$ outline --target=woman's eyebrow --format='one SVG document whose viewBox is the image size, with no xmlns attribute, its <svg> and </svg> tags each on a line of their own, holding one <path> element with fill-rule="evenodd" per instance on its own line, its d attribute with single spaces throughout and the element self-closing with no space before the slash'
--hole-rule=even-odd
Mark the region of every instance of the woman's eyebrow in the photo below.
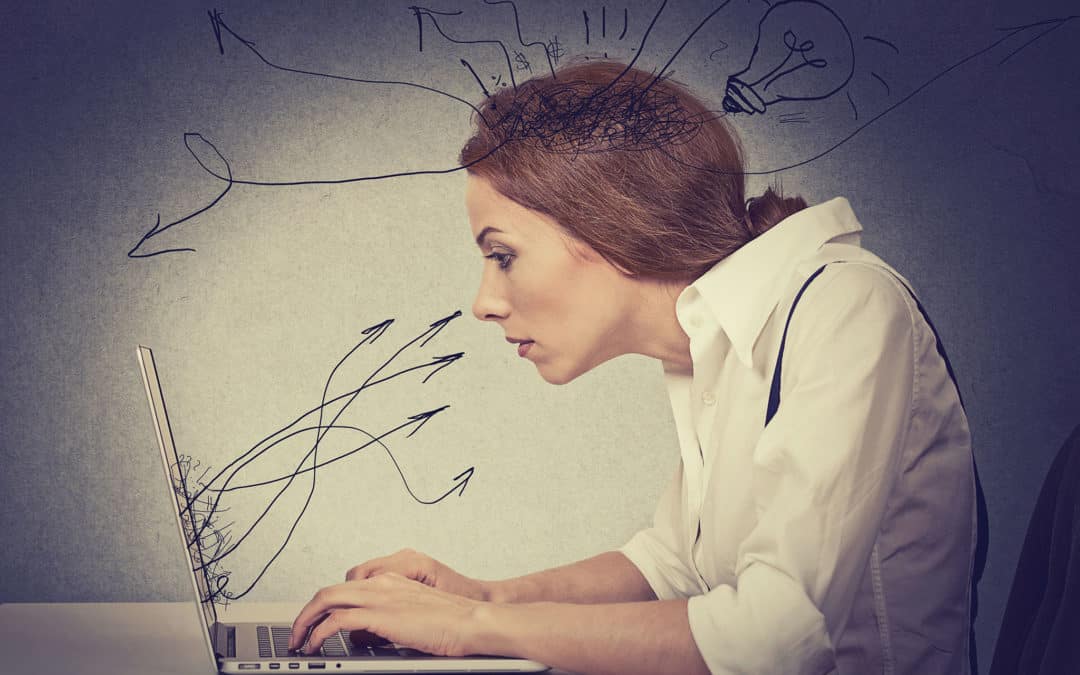
<svg viewBox="0 0 1080 675">
<path fill-rule="evenodd" d="M 495 232 L 496 233 L 503 233 L 503 231 L 493 227 L 484 227 L 483 229 L 476 238 L 476 242 L 478 247 L 482 247 L 485 239 L 489 233 Z"/>
</svg>

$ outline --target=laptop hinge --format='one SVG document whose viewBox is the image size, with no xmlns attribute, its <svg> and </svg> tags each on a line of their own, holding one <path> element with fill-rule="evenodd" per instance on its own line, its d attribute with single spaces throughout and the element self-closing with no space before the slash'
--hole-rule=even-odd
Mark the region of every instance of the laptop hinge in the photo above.
<svg viewBox="0 0 1080 675">
<path fill-rule="evenodd" d="M 220 658 L 235 658 L 236 654 L 236 627 L 223 624 L 216 621 L 213 625 L 213 644 L 216 656 Z"/>
</svg>

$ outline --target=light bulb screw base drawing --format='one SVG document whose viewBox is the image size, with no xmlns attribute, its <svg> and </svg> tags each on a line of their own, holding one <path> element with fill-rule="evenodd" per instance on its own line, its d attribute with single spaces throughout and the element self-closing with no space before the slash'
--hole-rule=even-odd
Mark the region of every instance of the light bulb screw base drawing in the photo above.
<svg viewBox="0 0 1080 675">
<path fill-rule="evenodd" d="M 736 77 L 732 77 L 728 80 L 722 104 L 723 108 L 727 113 L 744 113 L 749 114 L 764 113 L 766 109 L 766 103 L 754 90 L 751 86 Z"/>
</svg>

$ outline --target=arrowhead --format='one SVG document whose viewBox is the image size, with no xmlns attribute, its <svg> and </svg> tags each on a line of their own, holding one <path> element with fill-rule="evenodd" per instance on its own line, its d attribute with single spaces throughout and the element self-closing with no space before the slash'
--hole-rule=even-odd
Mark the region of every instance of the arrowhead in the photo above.
<svg viewBox="0 0 1080 675">
<path fill-rule="evenodd" d="M 144 234 L 137 244 L 128 251 L 127 256 L 134 259 L 141 258 L 147 258 L 169 253 L 180 252 L 195 252 L 195 248 L 177 248 L 165 249 L 149 253 L 137 253 L 141 246 L 151 238 L 176 224 L 176 222 L 171 223 L 161 228 L 160 216 L 159 212 L 154 226 Z"/>
<path fill-rule="evenodd" d="M 425 346 L 427 342 L 440 332 L 450 321 L 461 316 L 462 312 L 458 310 L 451 314 L 430 324 L 429 328 L 433 329 L 431 333 L 421 344 L 421 346 Z"/>
<path fill-rule="evenodd" d="M 451 363 L 463 357 L 464 356 L 464 352 L 455 353 L 441 356 L 436 356 L 432 358 L 434 363 Z"/>
<path fill-rule="evenodd" d="M 459 497 L 463 495 L 465 488 L 472 477 L 475 469 L 475 467 L 470 467 L 453 478 L 456 481 L 461 480 L 464 475 L 464 480 L 462 480 L 460 488 L 458 491 Z"/>
<path fill-rule="evenodd" d="M 394 321 L 394 319 L 388 319 L 362 330 L 362 334 L 369 336 L 360 342 L 363 344 L 369 342 L 373 343 L 385 332 Z"/>
<path fill-rule="evenodd" d="M 436 368 L 422 380 L 422 383 L 426 383 L 429 379 L 442 369 L 450 365 L 464 356 L 464 352 L 459 352 L 457 353 L 441 356 L 432 357 L 432 364 L 441 364 Z"/>
<path fill-rule="evenodd" d="M 442 407 L 407 417 L 411 421 L 419 422 L 418 424 L 406 437 L 410 437 L 415 433 L 435 415 L 451 406 L 449 405 L 444 405 Z"/>
</svg>

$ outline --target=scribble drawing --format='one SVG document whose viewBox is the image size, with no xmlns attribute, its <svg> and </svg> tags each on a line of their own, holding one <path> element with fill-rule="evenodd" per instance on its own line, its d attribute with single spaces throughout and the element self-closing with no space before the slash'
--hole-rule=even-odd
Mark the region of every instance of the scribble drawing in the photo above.
<svg viewBox="0 0 1080 675">
<path fill-rule="evenodd" d="M 325 383 L 320 403 L 259 441 L 216 472 L 188 455 L 180 455 L 170 468 L 181 506 L 181 514 L 188 545 L 197 547 L 200 561 L 193 571 L 205 579 L 210 601 L 223 603 L 243 597 L 255 587 L 289 543 L 315 494 L 318 470 L 378 445 L 391 460 L 409 496 L 420 504 L 433 505 L 456 493 L 462 497 L 476 470 L 471 465 L 453 477 L 450 488 L 435 497 L 424 498 L 415 493 L 390 446 L 397 436 L 411 437 L 450 405 L 413 414 L 373 433 L 341 419 L 362 393 L 410 373 L 424 374 L 420 385 L 464 356 L 463 352 L 432 356 L 426 362 L 419 351 L 438 336 L 450 322 L 462 315 L 459 310 L 433 323 L 394 352 L 359 384 L 341 393 L 331 394 L 332 387 L 343 388 L 334 379 L 346 362 L 386 335 L 395 320 L 387 320 L 361 331 L 364 337 L 336 363 Z M 276 550 L 242 591 L 228 589 L 233 573 L 225 567 L 227 558 L 263 523 L 279 501 L 294 485 L 308 485 L 307 496 Z M 244 500 L 264 499 L 268 486 L 273 493 L 254 521 L 240 528 L 234 518 L 223 524 L 230 509 L 222 501 L 229 495 L 240 495 Z M 270 451 L 291 452 L 285 442 L 301 443 L 293 470 L 266 478 L 245 477 L 255 474 L 259 461 L 268 459 Z M 330 434 L 342 442 L 331 445 Z M 349 440 L 358 435 L 362 437 L 359 442 Z"/>
<path fill-rule="evenodd" d="M 825 99 L 845 87 L 854 74 L 855 54 L 850 33 L 842 20 L 833 10 L 814 0 L 789 0 L 774 4 L 759 21 L 757 37 L 747 67 L 728 78 L 722 105 L 728 113 L 764 113 L 769 106 L 784 101 L 808 101 Z"/>
<path fill-rule="evenodd" d="M 216 10 L 208 12 L 218 48 L 223 54 L 227 42 L 240 45 L 268 67 L 297 76 L 322 78 L 364 85 L 373 84 L 407 87 L 453 100 L 467 108 L 480 124 L 504 126 L 512 131 L 507 140 L 537 139 L 554 152 L 585 152 L 628 149 L 635 143 L 658 144 L 686 142 L 702 122 L 650 94 L 652 84 L 631 91 L 619 83 L 639 58 L 668 1 L 662 0 L 647 27 L 642 31 L 627 67 L 613 82 L 586 97 L 542 101 L 560 106 L 538 106 L 526 90 L 509 110 L 480 110 L 466 99 L 434 87 L 406 81 L 365 78 L 300 69 L 274 63 L 257 48 L 254 42 L 238 35 Z M 855 122 L 862 118 L 848 87 L 855 71 L 852 36 L 837 13 L 818 0 L 787 0 L 773 4 L 761 3 L 767 8 L 758 23 L 757 41 L 745 67 L 726 78 L 721 115 L 758 115 L 770 112 L 770 106 L 797 100 L 803 106 L 844 93 Z M 186 132 L 183 143 L 203 171 L 224 184 L 222 191 L 205 206 L 163 225 L 160 216 L 127 253 L 129 258 L 144 259 L 166 254 L 195 252 L 193 247 L 177 246 L 148 251 L 149 241 L 198 216 L 216 206 L 235 185 L 278 187 L 297 185 L 339 185 L 409 176 L 450 174 L 469 167 L 461 166 L 423 170 L 404 170 L 355 177 L 259 181 L 235 177 L 224 153 L 201 133 Z M 745 175 L 772 175 L 813 162 L 854 138 L 858 133 L 953 71 L 1006 43 L 1011 49 L 999 62 L 1003 65 L 1019 52 L 1080 16 L 1072 15 L 998 29 L 1007 34 L 949 65 L 869 117 L 836 142 L 800 160 L 776 167 L 746 171 Z M 439 21 L 464 14 L 460 11 L 436 10 L 414 5 L 407 8 L 416 18 L 418 51 L 425 50 L 424 25 L 431 25 L 442 39 L 454 44 L 499 48 L 506 70 L 482 77 L 468 60 L 457 56 L 464 70 L 485 97 L 494 89 L 518 90 L 515 71 L 534 72 L 525 52 L 514 49 L 513 59 L 505 41 L 492 39 L 466 39 L 448 34 Z M 505 4 L 513 13 L 517 44 L 523 48 L 542 48 L 550 74 L 567 51 L 556 36 L 546 42 L 524 38 L 513 0 L 482 0 L 496 12 Z M 731 1 L 724 0 L 705 16 L 653 74 L 653 83 L 671 75 L 673 63 L 692 39 Z M 785 111 L 776 117 L 779 124 L 810 124 L 804 112 Z M 889 40 L 866 34 L 861 40 L 899 55 L 901 50 Z M 714 47 L 707 58 L 718 63 L 717 55 L 728 53 L 728 43 L 709 36 Z M 878 83 L 886 98 L 893 99 L 893 89 L 877 72 L 867 75 Z M 600 37 L 607 37 L 606 5 L 600 15 Z M 625 8 L 619 40 L 627 34 L 628 14 Z M 587 32 L 595 20 L 582 10 Z M 566 133 L 550 133 L 558 122 Z M 719 174 L 720 169 L 695 167 Z"/>
</svg>

